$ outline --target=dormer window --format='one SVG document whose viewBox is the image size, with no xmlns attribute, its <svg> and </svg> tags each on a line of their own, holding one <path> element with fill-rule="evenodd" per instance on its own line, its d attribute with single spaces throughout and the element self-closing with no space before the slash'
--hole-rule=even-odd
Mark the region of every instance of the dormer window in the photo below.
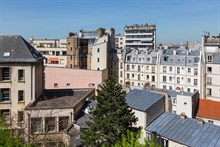
<svg viewBox="0 0 220 147">
<path fill-rule="evenodd" d="M 213 62 L 213 56 L 212 55 L 208 55 L 207 60 L 209 62 Z"/>
</svg>

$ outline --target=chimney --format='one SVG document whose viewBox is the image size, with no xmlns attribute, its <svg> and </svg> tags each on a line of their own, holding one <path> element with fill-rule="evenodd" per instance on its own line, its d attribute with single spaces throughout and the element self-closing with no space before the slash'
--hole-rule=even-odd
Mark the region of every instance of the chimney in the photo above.
<svg viewBox="0 0 220 147">
<path fill-rule="evenodd" d="M 176 87 L 176 92 L 181 92 L 181 88 L 180 87 Z"/>
<path fill-rule="evenodd" d="M 84 36 L 83 31 L 84 30 L 80 30 L 79 35 L 80 39 L 81 38 Z"/>
<path fill-rule="evenodd" d="M 147 47 L 146 51 L 146 55 L 150 54 L 149 53 L 149 49 Z"/>
<path fill-rule="evenodd" d="M 75 33 L 71 32 L 69 32 L 68 34 L 68 38 L 69 37 L 75 36 Z"/>
<path fill-rule="evenodd" d="M 173 51 L 173 55 L 176 55 L 176 49 L 174 47 Z"/>
<path fill-rule="evenodd" d="M 199 125 L 203 125 L 204 124 L 204 120 L 202 118 L 198 118 L 197 121 L 197 122 Z"/>
<path fill-rule="evenodd" d="M 104 33 L 105 33 L 105 29 L 103 28 L 99 28 L 98 31 L 98 36 L 99 38 L 103 37 Z"/>
<path fill-rule="evenodd" d="M 139 51 L 137 48 L 136 51 L 137 56 Z"/>
<path fill-rule="evenodd" d="M 184 112 L 183 111 L 180 115 L 181 120 L 182 119 L 186 119 L 187 118 Z"/>
</svg>

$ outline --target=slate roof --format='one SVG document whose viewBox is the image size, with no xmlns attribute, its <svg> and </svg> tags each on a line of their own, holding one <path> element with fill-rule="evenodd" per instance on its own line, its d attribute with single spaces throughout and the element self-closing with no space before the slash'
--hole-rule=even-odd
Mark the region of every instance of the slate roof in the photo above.
<svg viewBox="0 0 220 147">
<path fill-rule="evenodd" d="M 74 108 L 76 104 L 78 104 L 81 100 L 86 98 L 92 91 L 95 91 L 92 89 L 84 89 L 80 90 L 74 89 L 51 89 L 49 90 L 44 90 L 43 94 L 34 102 L 26 107 L 25 109 L 27 110 L 30 109 L 51 109 L 70 108 Z"/>
<path fill-rule="evenodd" d="M 1 63 L 16 62 L 37 62 L 41 60 L 43 60 L 44 57 L 33 47 L 22 37 L 18 35 L 11 35 L 6 36 L 0 36 L 0 61 Z M 8 54 L 7 56 L 3 56 L 6 54 Z"/>
<path fill-rule="evenodd" d="M 160 94 L 158 94 L 146 91 L 147 90 L 142 90 L 134 89 L 132 90 L 128 93 L 126 97 L 126 101 L 130 108 L 131 107 L 133 109 L 145 112 L 152 106 L 157 102 L 162 99 L 164 99 L 164 95 Z"/>
<path fill-rule="evenodd" d="M 183 119 L 178 115 L 167 112 L 165 112 L 160 116 L 153 122 L 147 127 L 145 129 L 146 131 L 151 132 L 155 132 L 163 137 L 178 143 L 189 146 L 196 147 L 211 147 L 220 146 L 220 126 L 217 126 L 209 123 L 199 124 L 196 119 L 188 118 Z"/>
</svg>

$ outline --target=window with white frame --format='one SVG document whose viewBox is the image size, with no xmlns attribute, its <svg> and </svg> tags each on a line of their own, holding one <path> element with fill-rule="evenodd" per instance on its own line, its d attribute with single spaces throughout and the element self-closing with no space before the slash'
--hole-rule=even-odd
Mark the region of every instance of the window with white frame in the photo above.
<svg viewBox="0 0 220 147">
<path fill-rule="evenodd" d="M 213 62 L 213 55 L 208 55 L 207 58 L 207 62 Z"/>
<path fill-rule="evenodd" d="M 212 77 L 207 77 L 207 84 L 210 85 L 212 84 Z"/>
<path fill-rule="evenodd" d="M 212 95 L 212 89 L 211 88 L 207 88 L 207 95 L 210 96 Z"/>
</svg>

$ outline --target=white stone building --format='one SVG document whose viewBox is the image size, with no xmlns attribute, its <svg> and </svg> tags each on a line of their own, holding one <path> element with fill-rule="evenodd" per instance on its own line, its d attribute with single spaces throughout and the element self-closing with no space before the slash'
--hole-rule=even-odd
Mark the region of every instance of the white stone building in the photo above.
<svg viewBox="0 0 220 147">
<path fill-rule="evenodd" d="M 147 23 L 145 24 L 138 25 L 140 24 L 129 25 L 131 26 L 125 25 L 124 29 L 125 41 L 125 48 L 134 48 L 142 50 L 149 49 L 157 50 L 156 49 L 156 25 L 149 25 Z"/>
<path fill-rule="evenodd" d="M 157 66 L 156 68 L 157 60 L 158 52 L 157 52 L 153 50 L 147 50 L 149 49 L 143 50 L 133 49 L 129 49 L 127 50 L 123 50 L 127 52 L 126 53 L 124 52 L 119 55 L 121 55 L 119 66 L 119 83 L 124 84 L 129 84 L 132 86 L 143 86 L 147 84 L 148 86 L 149 84 L 153 87 L 157 87 Z"/>
<path fill-rule="evenodd" d="M 66 43 L 66 39 L 34 39 L 32 36 L 29 41 L 33 47 L 37 49 L 45 58 L 44 63 L 45 66 L 56 67 L 66 67 L 67 65 L 67 52 Z"/>
<path fill-rule="evenodd" d="M 117 48 L 121 49 L 124 49 L 125 47 L 125 36 L 121 34 L 116 34 L 115 37 L 115 46 L 116 50 Z"/>
<path fill-rule="evenodd" d="M 178 48 L 180 49 L 170 49 L 160 50 L 160 55 L 157 67 L 158 67 L 158 88 L 168 89 L 173 90 L 179 89 L 183 91 L 192 92 L 199 90 L 200 92 L 201 78 L 201 54 L 200 50 L 196 49 L 184 49 Z"/>
<path fill-rule="evenodd" d="M 203 58 L 204 64 L 204 69 L 202 73 L 204 76 L 205 74 L 203 81 L 203 85 L 201 85 L 204 89 L 203 88 L 203 93 L 201 93 L 203 97 L 204 98 L 217 101 L 220 101 L 220 36 L 211 37 L 209 34 L 204 34 L 204 36 L 202 38 L 202 49 L 204 60 Z"/>
</svg>

